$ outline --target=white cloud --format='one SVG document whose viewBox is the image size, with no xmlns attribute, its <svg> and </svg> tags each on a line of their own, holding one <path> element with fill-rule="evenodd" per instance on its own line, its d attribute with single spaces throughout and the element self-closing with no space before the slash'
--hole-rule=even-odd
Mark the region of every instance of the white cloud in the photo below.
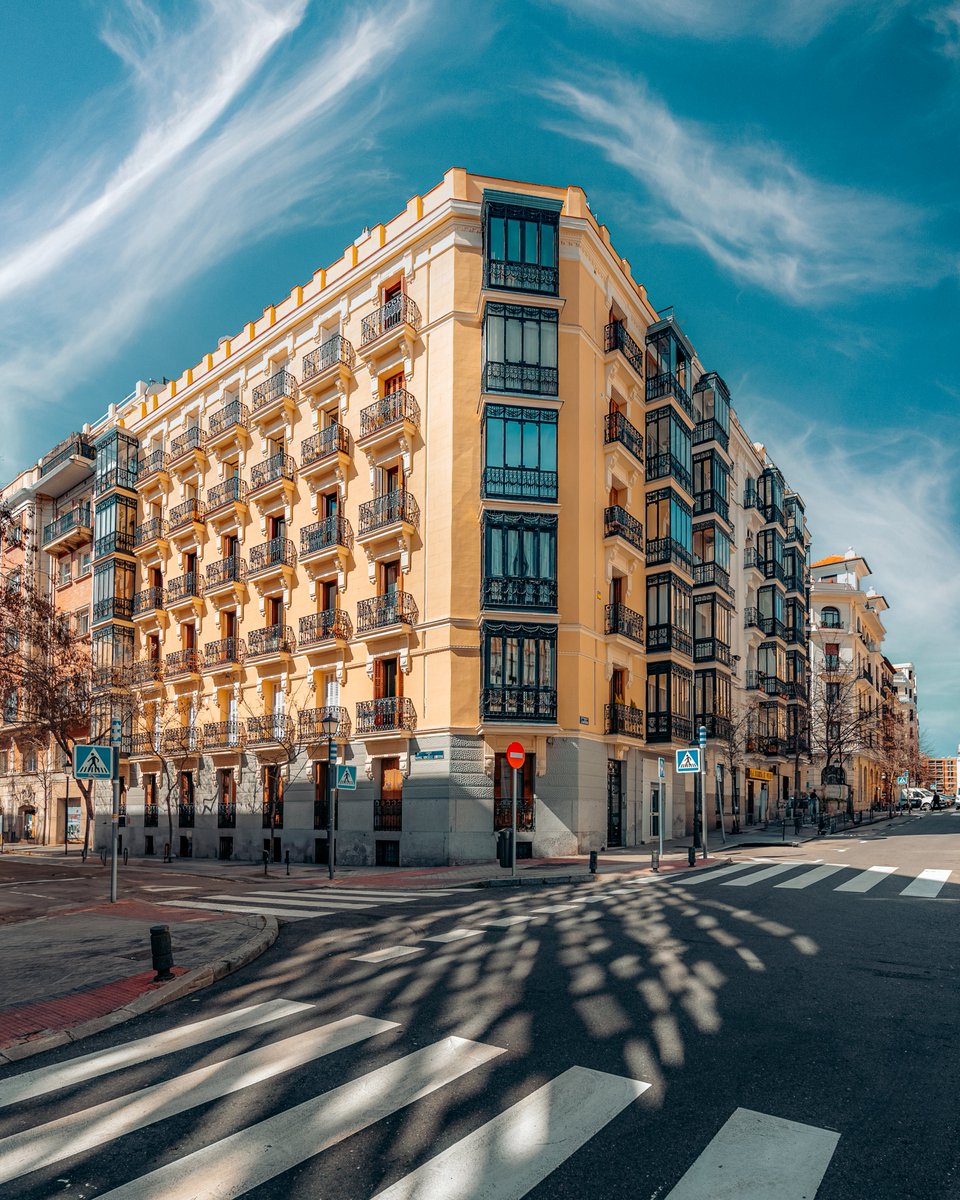
<svg viewBox="0 0 960 1200">
<path fill-rule="evenodd" d="M 911 232 L 920 214 L 894 201 L 814 179 L 786 159 L 775 145 L 745 142 L 723 145 L 701 125 L 678 118 L 640 82 L 611 75 L 592 88 L 571 80 L 557 80 L 543 88 L 544 94 L 569 116 L 560 131 L 596 147 L 646 189 L 651 200 L 644 219 L 651 234 L 669 242 L 698 246 L 721 268 L 737 278 L 796 303 L 814 303 L 851 293 L 876 291 L 895 281 L 900 287 L 925 281 Z"/>
<path fill-rule="evenodd" d="M 947 58 L 956 59 L 960 58 L 960 3 L 952 3 L 944 6 L 938 6 L 931 8 L 925 19 L 933 28 L 940 40 L 940 49 Z"/>
<path fill-rule="evenodd" d="M 196 23 L 175 29 L 147 0 L 128 0 L 125 24 L 111 26 L 103 36 L 130 71 L 123 95 L 106 97 L 98 142 L 57 149 L 58 161 L 38 163 L 36 176 L 0 199 L 0 224 L 8 250 L 0 253 L 0 391 L 8 416 L 2 455 L 11 466 L 19 461 L 18 401 L 37 403 L 40 378 L 46 396 L 54 398 L 59 387 L 95 377 L 96 369 L 136 333 L 149 338 L 149 312 L 245 242 L 249 243 L 306 218 L 316 222 L 344 187 L 363 186 L 363 169 L 338 178 L 346 148 L 361 143 L 383 99 L 368 88 L 409 47 L 428 8 L 428 0 L 411 0 L 386 14 L 360 11 L 322 38 L 304 23 L 307 0 L 203 0 Z M 112 165 L 96 189 L 88 165 L 91 157 Z M 88 416 L 97 416 L 115 396 L 91 400 Z M 37 329 L 45 342 L 42 375 L 38 372 Z M 50 178 L 61 180 L 58 192 L 49 193 Z"/>
</svg>

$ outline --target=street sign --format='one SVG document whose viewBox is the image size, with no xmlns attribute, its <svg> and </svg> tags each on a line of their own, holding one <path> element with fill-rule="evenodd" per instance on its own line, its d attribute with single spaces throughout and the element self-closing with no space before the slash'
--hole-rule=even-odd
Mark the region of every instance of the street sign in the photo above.
<svg viewBox="0 0 960 1200">
<path fill-rule="evenodd" d="M 664 777 L 664 772 L 665 762 L 662 756 L 658 758 L 658 777 L 661 781 Z"/>
<path fill-rule="evenodd" d="M 900 786 L 908 786 L 908 775 L 904 774 L 897 777 L 897 784 Z"/>
<path fill-rule="evenodd" d="M 356 790 L 356 786 L 357 768 L 343 764 L 337 767 L 335 779 L 335 785 L 338 789 L 345 790 Z"/>
<path fill-rule="evenodd" d="M 518 742 L 512 742 L 508 747 L 506 753 L 506 758 L 510 767 L 517 770 L 523 766 L 525 759 L 525 751 L 523 746 Z"/>
<path fill-rule="evenodd" d="M 74 745 L 74 751 L 73 770 L 74 778 L 79 780 L 96 779 L 111 779 L 113 775 L 114 755 L 114 750 L 111 746 L 95 745 Z"/>
<path fill-rule="evenodd" d="M 701 752 L 699 747 L 689 747 L 685 749 L 675 751 L 675 768 L 678 773 L 698 773 L 701 768 Z"/>
<path fill-rule="evenodd" d="M 329 747 L 328 754 L 328 760 L 329 764 L 334 765 L 338 762 L 337 753 L 337 746 L 336 742 L 332 742 Z"/>
<path fill-rule="evenodd" d="M 122 719 L 119 717 L 112 717 L 110 729 L 110 746 L 118 749 L 121 745 L 122 737 Z"/>
<path fill-rule="evenodd" d="M 705 751 L 707 743 L 707 731 L 705 725 L 700 725 L 699 730 L 699 744 L 701 751 Z"/>
</svg>

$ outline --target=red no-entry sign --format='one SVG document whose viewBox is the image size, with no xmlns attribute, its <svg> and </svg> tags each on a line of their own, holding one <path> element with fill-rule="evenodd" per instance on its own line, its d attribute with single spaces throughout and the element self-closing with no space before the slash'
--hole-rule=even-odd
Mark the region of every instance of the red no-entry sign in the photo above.
<svg viewBox="0 0 960 1200">
<path fill-rule="evenodd" d="M 525 759 L 525 751 L 523 746 L 518 742 L 513 742 L 508 747 L 506 753 L 506 758 L 508 763 L 511 768 L 518 769 L 523 766 Z"/>
</svg>

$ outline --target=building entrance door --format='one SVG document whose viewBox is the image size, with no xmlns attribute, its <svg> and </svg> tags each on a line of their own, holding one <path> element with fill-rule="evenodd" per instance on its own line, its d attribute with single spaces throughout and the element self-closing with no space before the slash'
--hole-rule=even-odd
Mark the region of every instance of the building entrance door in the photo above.
<svg viewBox="0 0 960 1200">
<path fill-rule="evenodd" d="M 607 799 L 608 803 L 607 820 L 607 847 L 620 847 L 622 843 L 622 762 L 618 760 L 608 760 L 607 773 Z"/>
</svg>

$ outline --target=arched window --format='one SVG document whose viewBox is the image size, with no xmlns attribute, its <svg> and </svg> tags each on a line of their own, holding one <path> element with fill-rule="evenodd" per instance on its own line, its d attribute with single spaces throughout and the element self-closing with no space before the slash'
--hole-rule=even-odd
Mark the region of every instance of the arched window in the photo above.
<svg viewBox="0 0 960 1200">
<path fill-rule="evenodd" d="M 821 625 L 825 628 L 841 628 L 840 614 L 839 610 L 835 607 L 826 607 L 821 610 Z"/>
</svg>

